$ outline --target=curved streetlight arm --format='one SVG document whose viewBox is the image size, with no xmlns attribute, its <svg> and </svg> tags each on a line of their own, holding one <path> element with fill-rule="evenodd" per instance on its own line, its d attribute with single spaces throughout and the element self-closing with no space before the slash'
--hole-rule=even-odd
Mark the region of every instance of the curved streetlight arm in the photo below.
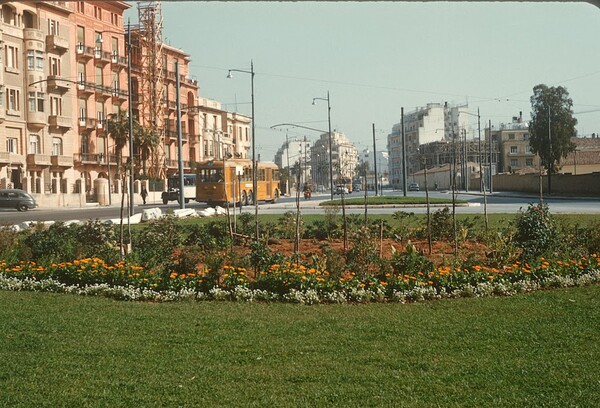
<svg viewBox="0 0 600 408">
<path fill-rule="evenodd" d="M 269 128 L 274 129 L 277 127 L 289 126 L 293 127 L 297 127 L 322 133 L 326 133 L 327 131 L 306 126 L 289 123 L 283 123 L 279 124 L 273 125 Z"/>
</svg>

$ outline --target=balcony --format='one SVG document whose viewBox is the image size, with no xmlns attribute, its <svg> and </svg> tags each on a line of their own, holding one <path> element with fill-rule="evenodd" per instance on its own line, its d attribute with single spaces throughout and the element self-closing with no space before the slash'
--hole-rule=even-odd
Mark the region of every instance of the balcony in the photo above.
<svg viewBox="0 0 600 408">
<path fill-rule="evenodd" d="M 79 81 L 77 84 L 78 95 L 91 95 L 95 90 L 95 84 L 88 82 L 83 81 Z"/>
<path fill-rule="evenodd" d="M 47 117 L 45 113 L 43 112 L 27 112 L 27 125 L 32 128 L 37 130 L 41 129 L 46 126 L 47 122 Z"/>
<path fill-rule="evenodd" d="M 106 98 L 112 96 L 112 88 L 104 86 L 100 84 L 96 84 L 94 87 L 94 91 L 96 95 L 97 98 Z"/>
<path fill-rule="evenodd" d="M 9 152 L 0 152 L 0 164 L 24 164 L 24 157 L 21 155 Z"/>
<path fill-rule="evenodd" d="M 95 48 L 86 46 L 82 43 L 78 43 L 76 46 L 76 51 L 77 59 L 80 60 L 88 60 L 94 57 L 94 49 Z"/>
<path fill-rule="evenodd" d="M 98 164 L 102 163 L 102 159 L 101 155 L 97 154 L 87 153 L 80 153 L 78 154 L 74 154 L 74 160 L 76 163 L 85 164 Z"/>
<path fill-rule="evenodd" d="M 50 155 L 36 154 L 28 154 L 27 157 L 27 165 L 30 166 L 35 166 L 46 167 L 51 165 Z"/>
<path fill-rule="evenodd" d="M 69 117 L 58 115 L 50 115 L 48 118 L 48 122 L 51 127 L 66 129 L 71 129 L 73 125 L 71 116 Z"/>
<path fill-rule="evenodd" d="M 102 64 L 106 65 L 107 63 L 111 62 L 111 53 L 109 52 L 102 51 L 101 49 L 95 48 L 94 50 L 94 54 L 95 64 Z"/>
<path fill-rule="evenodd" d="M 51 165 L 54 167 L 72 167 L 74 163 L 73 158 L 72 156 L 52 155 L 51 158 Z"/>
<path fill-rule="evenodd" d="M 48 90 L 55 90 L 61 92 L 65 92 L 69 90 L 70 88 L 70 82 L 66 81 L 62 77 L 54 75 L 49 75 L 47 78 L 47 82 Z"/>
<path fill-rule="evenodd" d="M 39 41 L 43 42 L 45 38 L 43 32 L 40 30 L 32 28 L 26 28 L 23 30 L 24 38 L 22 38 L 26 41 Z"/>
<path fill-rule="evenodd" d="M 128 99 L 128 95 L 126 90 L 120 89 L 113 87 L 112 90 L 112 98 L 120 101 L 127 101 Z"/>
<path fill-rule="evenodd" d="M 119 56 L 116 52 L 112 52 L 114 53 L 111 53 L 111 62 L 113 66 L 117 66 L 123 68 L 127 66 L 127 58 L 122 56 Z"/>
<path fill-rule="evenodd" d="M 92 118 L 80 117 L 79 120 L 79 128 L 82 129 L 94 129 L 96 126 L 96 119 Z"/>
<path fill-rule="evenodd" d="M 68 39 L 61 37 L 57 35 L 46 35 L 46 41 L 47 51 L 57 50 L 62 53 L 69 49 L 69 44 Z"/>
</svg>

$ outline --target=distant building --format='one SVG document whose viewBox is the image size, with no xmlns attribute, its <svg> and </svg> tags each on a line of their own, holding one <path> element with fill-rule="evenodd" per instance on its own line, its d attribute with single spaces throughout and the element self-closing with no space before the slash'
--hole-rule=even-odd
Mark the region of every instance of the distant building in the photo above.
<svg viewBox="0 0 600 408">
<path fill-rule="evenodd" d="M 439 142 L 447 143 L 453 140 L 460 141 L 463 134 L 466 139 L 469 120 L 467 116 L 467 106 L 457 106 L 451 107 L 446 104 L 431 103 L 426 106 L 417 108 L 413 111 L 404 114 L 404 145 L 406 165 L 406 178 L 421 169 L 421 160 L 419 156 L 424 153 L 420 150 L 421 146 Z M 390 168 L 390 182 L 394 188 L 401 188 L 403 179 L 402 170 L 403 166 L 402 137 L 402 122 L 393 125 L 392 131 L 388 136 L 388 145 Z"/>
<path fill-rule="evenodd" d="M 352 179 L 354 175 L 356 166 L 358 163 L 358 151 L 351 141 L 342 133 L 333 131 L 331 144 L 332 150 L 332 169 L 334 185 L 341 177 Z M 313 171 L 313 179 L 316 184 L 325 186 L 325 190 L 329 190 L 330 183 L 329 148 L 329 133 L 324 133 L 320 137 L 312 146 L 310 158 Z"/>
<path fill-rule="evenodd" d="M 293 181 L 293 186 L 296 183 L 298 174 L 296 170 L 300 168 L 300 182 L 303 183 L 312 179 L 312 174 L 311 147 L 312 143 L 305 138 L 290 138 L 288 137 L 285 143 L 279 148 L 274 157 L 274 161 L 280 169 L 287 169 Z"/>
<path fill-rule="evenodd" d="M 359 163 L 367 163 L 368 168 L 367 177 L 367 183 L 370 187 L 374 186 L 375 168 L 375 156 L 377 157 L 377 174 L 378 186 L 386 185 L 390 182 L 388 181 L 389 165 L 389 155 L 387 151 L 377 151 L 376 155 L 367 148 L 359 153 Z"/>
</svg>

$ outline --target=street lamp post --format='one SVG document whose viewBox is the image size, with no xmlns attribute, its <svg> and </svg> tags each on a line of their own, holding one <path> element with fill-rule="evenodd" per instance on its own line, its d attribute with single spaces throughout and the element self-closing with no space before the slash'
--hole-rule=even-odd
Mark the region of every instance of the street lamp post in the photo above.
<svg viewBox="0 0 600 408">
<path fill-rule="evenodd" d="M 132 85 L 131 52 L 132 47 L 131 40 L 131 29 L 130 22 L 128 19 L 127 30 L 127 38 L 126 42 L 127 52 L 127 66 L 128 88 L 128 114 L 129 136 L 129 185 L 128 189 L 129 193 L 129 216 L 134 216 L 134 196 L 133 192 L 134 188 L 134 165 L 133 132 L 132 98 Z M 124 33 L 114 31 L 106 30 L 98 32 L 101 34 L 106 33 L 111 33 L 121 35 Z M 102 42 L 101 36 L 97 41 Z"/>
<path fill-rule="evenodd" d="M 254 79 L 255 73 L 253 67 L 253 62 L 251 59 L 251 66 L 250 71 L 238 69 L 229 69 L 228 72 L 227 78 L 232 78 L 232 72 L 239 72 L 249 74 L 251 75 L 251 94 L 252 136 L 252 158 L 253 180 L 253 200 L 255 208 L 255 240 L 258 241 L 259 235 L 258 210 L 257 191 L 257 165 L 255 148 L 256 150 L 255 135 L 255 113 L 254 90 Z"/>
<path fill-rule="evenodd" d="M 333 200 L 334 191 L 333 188 L 333 171 L 332 162 L 333 164 L 332 157 L 332 144 L 331 121 L 331 116 L 330 95 L 328 90 L 326 98 L 314 97 L 312 104 L 315 105 L 315 100 L 322 100 L 327 101 L 328 113 L 328 133 L 329 139 L 328 137 L 329 151 L 329 162 L 330 184 L 330 190 L 331 200 Z"/>
</svg>

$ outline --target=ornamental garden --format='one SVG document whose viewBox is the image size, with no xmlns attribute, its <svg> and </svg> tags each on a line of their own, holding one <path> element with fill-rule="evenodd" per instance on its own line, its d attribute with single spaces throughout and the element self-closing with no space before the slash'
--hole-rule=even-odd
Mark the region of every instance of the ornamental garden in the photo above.
<svg viewBox="0 0 600 408">
<path fill-rule="evenodd" d="M 447 298 L 483 296 L 506 296 L 543 289 L 589 285 L 600 282 L 600 223 L 592 219 L 584 222 L 553 215 L 544 204 L 530 204 L 528 208 L 513 216 L 502 216 L 494 227 L 483 228 L 480 217 L 454 219 L 447 208 L 434 212 L 428 223 L 425 217 L 399 211 L 390 217 L 358 216 L 340 217 L 335 207 L 325 215 L 306 218 L 292 212 L 260 221 L 260 240 L 253 240 L 255 221 L 252 215 L 243 213 L 237 220 L 235 234 L 227 219 L 206 219 L 183 221 L 167 216 L 133 228 L 105 224 L 97 220 L 78 225 L 57 223 L 47 226 L 40 224 L 19 233 L 8 227 L 0 228 L 0 289 L 56 292 L 155 302 L 187 300 L 207 301 L 212 300 L 311 303 L 411 302 Z M 122 242 L 131 242 L 131 251 L 124 255 Z"/>
</svg>

